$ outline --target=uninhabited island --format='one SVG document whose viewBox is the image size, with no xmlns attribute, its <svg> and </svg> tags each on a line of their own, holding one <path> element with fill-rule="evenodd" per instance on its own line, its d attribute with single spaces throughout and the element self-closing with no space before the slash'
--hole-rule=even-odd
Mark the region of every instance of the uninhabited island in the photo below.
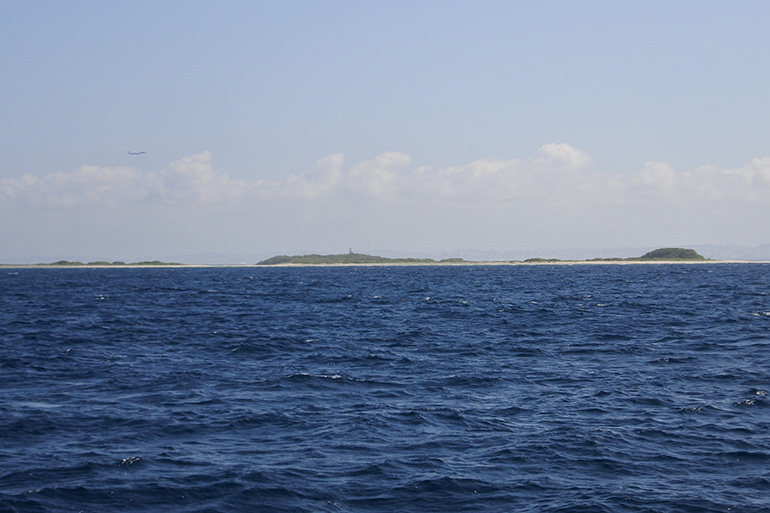
<svg viewBox="0 0 770 513">
<path fill-rule="evenodd" d="M 646 253 L 639 258 L 639 260 L 696 260 L 694 261 L 707 259 L 692 249 L 676 248 L 660 248 Z"/>
<path fill-rule="evenodd" d="M 315 254 L 292 256 L 280 255 L 258 262 L 257 265 L 264 266 L 289 265 L 312 265 L 379 264 L 383 265 L 420 264 L 464 264 L 501 263 L 528 263 L 532 264 L 541 263 L 618 262 L 696 262 L 709 260 L 692 249 L 678 248 L 660 248 L 649 252 L 639 257 L 623 258 L 596 258 L 588 260 L 565 260 L 550 258 L 530 258 L 522 261 L 486 262 L 468 261 L 461 258 L 449 258 L 440 260 L 413 258 L 390 258 L 351 252 L 344 254 L 337 254 L 325 255 Z"/>
<path fill-rule="evenodd" d="M 460 258 L 452 258 L 437 261 L 429 258 L 390 258 L 351 252 L 344 254 L 321 255 L 316 254 L 293 256 L 281 255 L 275 256 L 257 263 L 257 265 L 279 265 L 283 264 L 304 265 L 328 265 L 351 264 L 426 264 L 449 263 L 457 263 L 468 262 Z"/>
<path fill-rule="evenodd" d="M 115 261 L 111 262 L 107 261 L 97 261 L 85 262 L 75 261 L 62 260 L 45 264 L 37 264 L 41 266 L 68 267 L 101 267 L 112 266 L 116 267 L 133 266 L 138 266 L 142 267 L 149 266 L 182 266 L 185 264 L 173 262 L 164 262 L 159 260 L 132 262 L 128 263 L 121 261 Z"/>
<path fill-rule="evenodd" d="M 447 258 L 439 260 L 428 258 L 391 258 L 353 252 L 327 255 L 314 254 L 293 256 L 281 255 L 272 257 L 254 264 L 238 264 L 237 266 L 328 265 L 496 265 L 539 264 L 642 263 L 653 263 L 680 262 L 684 263 L 711 262 L 719 262 L 702 256 L 692 249 L 678 248 L 659 248 L 637 257 L 623 258 L 597 258 L 582 260 L 565 260 L 553 258 L 529 258 L 525 260 L 498 260 L 488 261 L 466 260 L 462 258 Z M 74 267 L 89 267 L 94 268 L 113 267 L 233 267 L 227 264 L 215 265 L 188 264 L 156 260 L 125 263 L 121 261 L 93 261 L 87 262 L 60 260 L 52 263 L 24 264 L 0 264 L 0 267 L 47 267 L 51 268 Z"/>
</svg>

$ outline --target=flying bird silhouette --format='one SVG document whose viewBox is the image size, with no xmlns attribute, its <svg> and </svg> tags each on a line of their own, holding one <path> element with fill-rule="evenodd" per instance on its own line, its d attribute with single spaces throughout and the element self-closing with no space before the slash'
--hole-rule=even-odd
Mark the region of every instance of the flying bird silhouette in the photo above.
<svg viewBox="0 0 770 513">
<path fill-rule="evenodd" d="M 135 152 L 127 151 L 128 155 L 141 155 L 147 153 L 144 151 Z"/>
</svg>

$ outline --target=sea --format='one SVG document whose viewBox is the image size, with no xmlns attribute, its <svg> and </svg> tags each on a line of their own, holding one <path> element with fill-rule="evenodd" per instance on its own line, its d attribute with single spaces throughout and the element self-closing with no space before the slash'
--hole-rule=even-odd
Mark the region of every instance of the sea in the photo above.
<svg viewBox="0 0 770 513">
<path fill-rule="evenodd" d="M 380 266 L 364 267 L 0 268 L 0 512 L 770 512 L 770 264 L 708 264 Z"/>
</svg>

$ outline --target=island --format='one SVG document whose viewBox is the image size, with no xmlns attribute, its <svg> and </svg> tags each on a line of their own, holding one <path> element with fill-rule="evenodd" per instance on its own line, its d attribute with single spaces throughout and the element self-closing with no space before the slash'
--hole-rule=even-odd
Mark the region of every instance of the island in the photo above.
<svg viewBox="0 0 770 513">
<path fill-rule="evenodd" d="M 186 264 L 172 262 L 165 262 L 157 260 L 133 262 L 129 263 L 118 261 L 108 262 L 110 261 L 93 261 L 85 263 L 84 262 L 76 261 L 61 260 L 52 263 L 36 264 L 39 266 L 66 267 L 119 267 L 134 266 L 139 267 L 156 266 L 160 267 L 173 266 L 182 266 Z"/>
<path fill-rule="evenodd" d="M 692 249 L 676 248 L 660 248 L 646 253 L 638 259 L 642 261 L 658 261 L 662 260 L 669 261 L 703 261 L 707 259 Z"/>
<path fill-rule="evenodd" d="M 159 267 L 236 267 L 269 266 L 331 266 L 350 265 L 373 266 L 422 265 L 565 265 L 592 264 L 630 264 L 639 263 L 643 264 L 680 263 L 724 263 L 728 261 L 713 260 L 702 256 L 692 249 L 678 248 L 659 248 L 637 257 L 623 258 L 597 258 L 582 260 L 565 260 L 554 258 L 529 258 L 525 260 L 502 260 L 485 261 L 467 260 L 455 257 L 436 260 L 429 258 L 391 258 L 354 252 L 326 255 L 314 254 L 291 256 L 281 254 L 253 264 L 190 264 L 152 260 L 126 263 L 122 261 L 92 261 L 86 262 L 62 260 L 49 263 L 27 264 L 0 264 L 0 268 L 114 268 Z M 760 263 L 756 261 L 729 261 L 734 262 Z"/>
<path fill-rule="evenodd" d="M 409 258 L 390 258 L 351 252 L 346 254 L 341 254 L 323 255 L 315 254 L 296 256 L 278 255 L 257 263 L 256 265 L 280 265 L 284 264 L 305 265 L 329 265 L 352 264 L 428 264 L 451 263 L 471 263 L 459 258 L 451 258 L 437 261 L 433 259 Z"/>
<path fill-rule="evenodd" d="M 314 254 L 293 256 L 283 255 L 275 256 L 259 262 L 255 265 L 262 266 L 299 265 L 418 265 L 465 264 L 471 265 L 488 264 L 538 264 L 581 263 L 652 262 L 703 262 L 710 261 L 692 249 L 678 248 L 660 248 L 649 252 L 639 257 L 623 258 L 597 258 L 589 260 L 564 260 L 552 258 L 531 258 L 523 261 L 487 262 L 468 261 L 461 258 L 449 258 L 440 260 L 413 258 L 391 258 L 351 252 L 344 254 L 334 254 L 326 255 Z"/>
</svg>

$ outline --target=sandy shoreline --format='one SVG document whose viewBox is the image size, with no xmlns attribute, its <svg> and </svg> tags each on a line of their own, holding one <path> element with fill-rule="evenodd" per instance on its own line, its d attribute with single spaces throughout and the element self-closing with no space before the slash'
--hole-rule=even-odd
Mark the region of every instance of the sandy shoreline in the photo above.
<svg viewBox="0 0 770 513">
<path fill-rule="evenodd" d="M 18 264 L 0 264 L 0 269 L 100 269 L 161 268 L 165 269 L 174 268 L 285 268 L 308 267 L 414 267 L 437 266 L 446 267 L 491 266 L 564 266 L 587 265 L 668 265 L 672 264 L 695 265 L 738 264 L 770 264 L 770 261 L 728 260 L 684 261 L 612 261 L 593 260 L 589 261 L 526 262 L 511 261 L 447 262 L 381 263 L 345 263 L 323 264 L 308 264 L 286 263 L 271 265 L 245 264 L 197 264 L 153 265 L 88 265 Z"/>
</svg>

